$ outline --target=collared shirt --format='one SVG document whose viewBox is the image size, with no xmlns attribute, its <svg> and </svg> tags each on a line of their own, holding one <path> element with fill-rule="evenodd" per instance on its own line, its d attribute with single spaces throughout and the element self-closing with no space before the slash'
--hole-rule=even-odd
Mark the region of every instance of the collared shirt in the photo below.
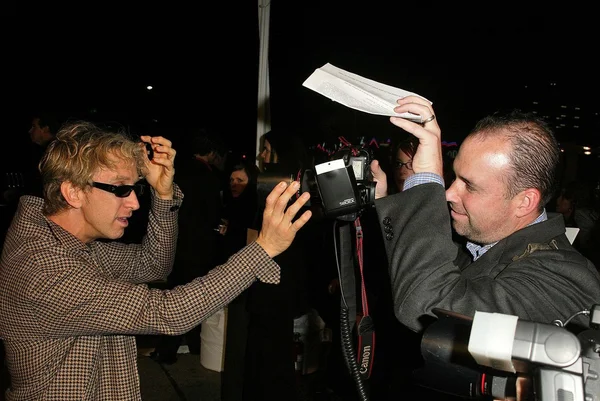
<svg viewBox="0 0 600 401">
<path fill-rule="evenodd" d="M 174 335 L 183 334 L 223 307 L 258 278 L 276 284 L 279 280 L 279 267 L 258 244 L 254 243 L 235 255 L 225 264 L 187 285 L 168 291 L 153 290 L 143 283 L 166 277 L 172 266 L 177 234 L 178 207 L 183 196 L 176 186 L 175 199 L 166 201 L 153 196 L 148 225 L 148 233 L 141 244 L 127 244 L 115 241 L 96 241 L 86 244 L 42 215 L 43 199 L 23 196 L 7 235 L 0 265 L 0 337 L 4 340 L 7 360 L 11 378 L 11 387 L 6 394 L 7 401 L 22 400 L 140 400 L 135 334 Z M 197 257 L 202 258 L 201 243 Z"/>
<path fill-rule="evenodd" d="M 497 241 L 490 244 L 482 245 L 468 241 L 466 245 L 467 248 L 473 257 L 473 261 L 477 260 L 480 257 L 484 254 L 495 245 L 499 242 Z M 545 208 L 540 215 L 531 223 L 528 226 L 547 220 L 547 214 Z"/>
<path fill-rule="evenodd" d="M 406 190 L 415 186 L 428 183 L 437 183 L 444 186 L 444 180 L 437 174 L 425 172 L 426 173 L 416 173 L 406 179 L 403 190 Z M 495 245 L 499 241 L 489 244 L 483 245 L 468 241 L 466 247 L 473 257 L 473 262 L 479 258 Z M 547 214 L 545 208 L 540 215 L 531 223 L 527 226 L 547 220 Z"/>
</svg>

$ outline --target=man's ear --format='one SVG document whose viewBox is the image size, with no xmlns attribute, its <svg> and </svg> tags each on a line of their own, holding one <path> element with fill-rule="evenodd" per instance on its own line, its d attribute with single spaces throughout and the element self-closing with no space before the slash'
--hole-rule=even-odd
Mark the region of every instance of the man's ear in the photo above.
<svg viewBox="0 0 600 401">
<path fill-rule="evenodd" d="M 61 193 L 66 201 L 71 207 L 76 208 L 80 208 L 83 202 L 83 190 L 75 186 L 69 181 L 64 181 L 66 182 L 61 183 Z"/>
<path fill-rule="evenodd" d="M 534 188 L 529 188 L 520 192 L 515 198 L 517 206 L 516 213 L 517 217 L 523 217 L 528 215 L 532 213 L 538 213 L 539 207 L 541 200 L 541 195 L 539 190 Z"/>
</svg>

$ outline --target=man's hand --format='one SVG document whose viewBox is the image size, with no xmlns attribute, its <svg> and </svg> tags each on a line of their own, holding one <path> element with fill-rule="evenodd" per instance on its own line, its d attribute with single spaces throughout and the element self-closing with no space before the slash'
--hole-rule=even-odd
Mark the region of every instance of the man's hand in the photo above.
<svg viewBox="0 0 600 401">
<path fill-rule="evenodd" d="M 375 199 L 383 198 L 383 197 L 387 196 L 387 180 L 386 175 L 379 163 L 378 160 L 373 160 L 370 165 L 372 176 L 372 181 L 376 182 L 375 193 Z"/>
<path fill-rule="evenodd" d="M 287 249 L 291 244 L 298 230 L 306 224 L 312 215 L 310 211 L 305 211 L 296 221 L 292 222 L 299 209 L 311 198 L 308 192 L 303 193 L 293 204 L 286 208 L 290 199 L 296 194 L 300 186 L 299 182 L 295 181 L 288 185 L 286 182 L 280 182 L 271 192 L 266 199 L 266 204 L 263 216 L 262 228 L 256 241 L 265 251 L 272 258 L 278 255 Z"/>
<path fill-rule="evenodd" d="M 172 142 L 161 136 L 154 137 L 148 136 L 140 136 L 142 141 L 151 145 L 153 150 L 153 156 L 152 160 L 147 159 L 146 164 L 149 173 L 145 177 L 147 181 L 155 190 L 157 196 L 162 199 L 168 200 L 173 198 L 173 181 L 175 172 L 174 163 L 176 152 L 172 147 Z"/>
<path fill-rule="evenodd" d="M 436 118 L 429 119 L 435 115 L 431 105 L 427 100 L 417 96 L 408 96 L 397 101 L 399 106 L 395 107 L 394 111 L 398 113 L 410 112 L 421 116 L 423 121 L 428 121 L 422 124 L 398 117 L 390 117 L 390 121 L 395 125 L 410 133 L 419 139 L 419 145 L 412 161 L 412 167 L 415 173 L 426 172 L 435 173 L 443 178 L 443 160 L 441 146 L 441 131 Z"/>
</svg>

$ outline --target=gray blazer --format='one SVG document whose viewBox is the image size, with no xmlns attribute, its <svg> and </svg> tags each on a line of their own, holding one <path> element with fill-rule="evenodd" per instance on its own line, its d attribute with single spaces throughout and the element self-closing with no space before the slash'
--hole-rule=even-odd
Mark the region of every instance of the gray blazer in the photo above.
<svg viewBox="0 0 600 401">
<path fill-rule="evenodd" d="M 380 221 L 388 259 L 396 318 L 414 331 L 422 331 L 434 307 L 450 310 L 464 315 L 473 316 L 476 310 L 514 315 L 522 319 L 545 323 L 558 319 L 564 320 L 579 311 L 600 302 L 600 275 L 592 263 L 573 248 L 566 237 L 562 215 L 550 215 L 548 220 L 522 229 L 498 242 L 474 263 L 452 239 L 451 223 L 443 186 L 432 183 L 416 186 L 406 191 L 377 200 L 375 204 Z M 587 327 L 587 318 L 581 317 L 573 321 Z"/>
</svg>

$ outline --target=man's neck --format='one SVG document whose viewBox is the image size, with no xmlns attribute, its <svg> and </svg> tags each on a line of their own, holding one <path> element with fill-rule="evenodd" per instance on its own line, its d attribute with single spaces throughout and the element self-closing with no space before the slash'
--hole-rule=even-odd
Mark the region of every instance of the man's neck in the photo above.
<svg viewBox="0 0 600 401">
<path fill-rule="evenodd" d="M 82 228 L 83 226 L 77 215 L 79 211 L 75 209 L 69 209 L 57 213 L 53 215 L 47 216 L 49 220 L 60 226 L 67 231 L 80 240 L 81 242 L 86 243 L 93 241 L 96 238 L 89 238 L 85 233 Z"/>
<path fill-rule="evenodd" d="M 469 241 L 467 241 L 466 246 L 469 251 L 473 256 L 473 260 L 477 260 L 481 256 L 500 241 L 500 240 L 487 244 L 480 244 Z M 547 214 L 545 209 L 533 221 L 531 221 L 522 228 L 547 220 Z M 515 230 L 509 236 L 513 234 L 519 230 Z"/>
</svg>

